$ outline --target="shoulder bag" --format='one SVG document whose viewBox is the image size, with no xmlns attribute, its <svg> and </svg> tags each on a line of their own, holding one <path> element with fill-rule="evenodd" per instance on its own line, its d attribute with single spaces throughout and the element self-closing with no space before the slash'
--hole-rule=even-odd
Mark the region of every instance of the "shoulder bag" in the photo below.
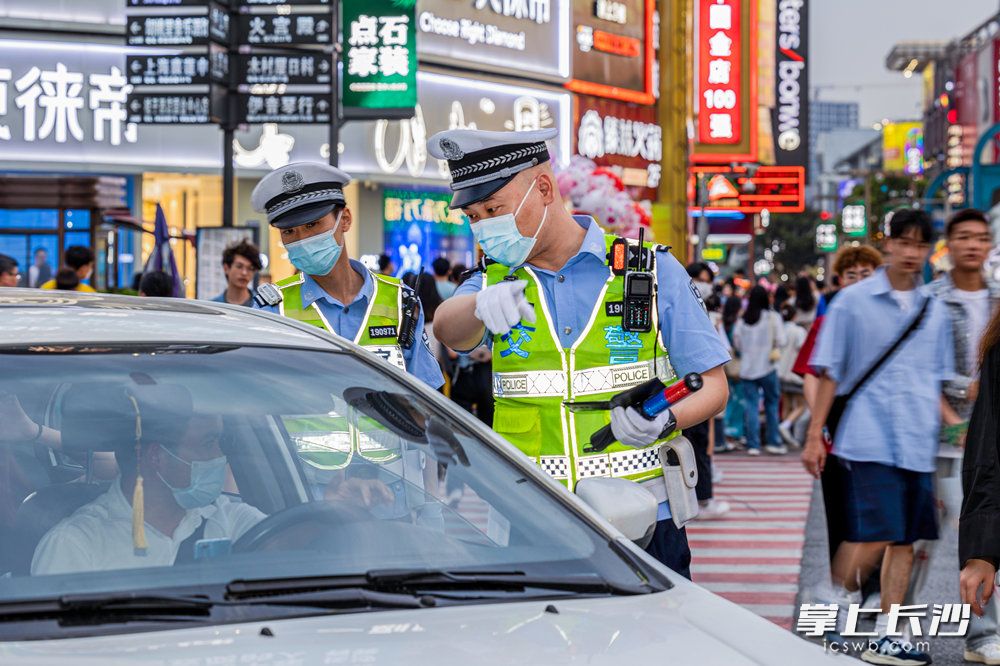
<svg viewBox="0 0 1000 666">
<path fill-rule="evenodd" d="M 848 403 L 898 349 L 919 327 L 926 313 L 932 297 L 928 295 L 925 298 L 920 310 L 914 319 L 899 337 L 888 348 L 867 371 L 848 393 L 836 396 L 831 406 L 825 422 L 831 441 L 834 441 L 839 424 Z"/>
</svg>

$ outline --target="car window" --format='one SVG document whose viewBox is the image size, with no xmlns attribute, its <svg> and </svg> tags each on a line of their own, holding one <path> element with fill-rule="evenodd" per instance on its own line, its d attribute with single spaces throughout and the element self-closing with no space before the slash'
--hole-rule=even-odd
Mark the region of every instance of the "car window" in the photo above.
<svg viewBox="0 0 1000 666">
<path fill-rule="evenodd" d="M 428 400 L 374 365 L 346 353 L 249 346 L 128 346 L 0 349 L 4 374 L 0 395 L 0 559 L 0 602 L 61 594 L 225 584 L 234 580 L 362 574 L 374 570 L 441 570 L 512 571 L 528 575 L 595 575 L 605 580 L 636 584 L 637 574 L 592 527 L 433 400 Z"/>
</svg>

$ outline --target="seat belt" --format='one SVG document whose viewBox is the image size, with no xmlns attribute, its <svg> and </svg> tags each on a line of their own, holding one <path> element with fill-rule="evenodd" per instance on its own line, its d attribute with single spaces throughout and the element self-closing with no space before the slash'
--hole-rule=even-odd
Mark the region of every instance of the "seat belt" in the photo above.
<svg viewBox="0 0 1000 666">
<path fill-rule="evenodd" d="M 195 562 L 195 551 L 196 543 L 204 538 L 204 534 L 207 522 L 207 519 L 203 517 L 199 525 L 194 532 L 181 543 L 173 564 L 186 564 Z"/>
</svg>

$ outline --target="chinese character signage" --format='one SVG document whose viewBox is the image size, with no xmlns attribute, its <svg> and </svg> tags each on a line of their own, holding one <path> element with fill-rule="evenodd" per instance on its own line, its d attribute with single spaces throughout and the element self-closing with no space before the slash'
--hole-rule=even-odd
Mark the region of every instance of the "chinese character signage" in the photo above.
<svg viewBox="0 0 1000 666">
<path fill-rule="evenodd" d="M 343 114 L 345 118 L 411 117 L 417 101 L 417 69 L 414 0 L 346 0 L 342 6 L 344 44 L 342 91 Z"/>
<path fill-rule="evenodd" d="M 332 64 L 329 55 L 318 53 L 269 53 L 269 54 L 240 55 L 239 81 L 248 85 L 265 84 L 330 84 Z"/>
<path fill-rule="evenodd" d="M 772 128 L 774 139 L 776 164 L 783 166 L 807 166 L 809 159 L 809 108 L 808 65 L 809 61 L 808 40 L 808 0 L 777 0 L 776 37 L 775 107 L 773 111 Z"/>
<path fill-rule="evenodd" d="M 330 95 L 300 94 L 252 95 L 240 95 L 241 105 L 240 121 L 251 123 L 274 123 L 291 124 L 314 123 L 330 123 L 332 104 Z"/>
<path fill-rule="evenodd" d="M 329 5 L 332 0 L 236 0 L 237 4 L 244 6 L 266 6 L 289 5 Z"/>
<path fill-rule="evenodd" d="M 223 8 L 213 3 L 208 6 L 208 15 L 147 15 L 127 17 L 126 26 L 127 43 L 131 46 L 198 46 L 208 44 L 210 39 L 225 44 L 229 39 L 229 13 Z"/>
<path fill-rule="evenodd" d="M 753 82 L 756 76 L 756 0 L 697 0 L 696 27 L 695 33 L 697 60 L 695 69 L 697 125 L 695 149 L 691 159 L 695 162 L 755 161 L 757 139 L 755 86 Z"/>
<path fill-rule="evenodd" d="M 206 0 L 126 0 L 127 7 L 153 7 L 162 8 L 177 7 L 206 6 Z M 228 0 L 214 0 L 223 4 L 228 4 Z M 289 0 L 283 0 L 286 4 Z"/>
<path fill-rule="evenodd" d="M 654 98 L 653 64 L 655 59 L 653 48 L 653 16 L 655 9 L 653 0 L 572 0 L 574 24 L 570 47 L 572 53 L 573 79 L 566 86 L 575 92 L 591 94 L 644 104 L 653 104 Z"/>
<path fill-rule="evenodd" d="M 224 92 L 220 89 L 214 89 L 208 93 L 178 93 L 170 94 L 148 93 L 134 93 L 128 96 L 128 119 L 131 123 L 154 124 L 199 124 L 220 122 L 224 121 Z"/>
<path fill-rule="evenodd" d="M 241 43 L 253 46 L 279 46 L 316 44 L 323 45 L 330 44 L 332 34 L 331 13 L 309 13 L 304 14 L 252 15 L 246 14 L 240 16 L 240 24 L 239 39 Z"/>
<path fill-rule="evenodd" d="M 475 260 L 474 242 L 468 219 L 458 210 L 449 209 L 452 193 L 446 189 L 423 188 L 384 189 L 383 200 L 385 251 L 392 259 L 400 275 L 411 271 L 415 273 L 422 267 L 426 270 L 434 259 L 443 256 L 453 263 L 471 266 Z"/>
<path fill-rule="evenodd" d="M 419 9 L 415 16 L 415 29 L 419 32 L 418 47 L 422 58 L 462 67 L 475 63 L 483 69 L 508 74 L 512 71 L 523 72 L 527 77 L 549 79 L 561 82 L 569 78 L 570 70 L 569 56 L 557 36 L 569 33 L 570 0 L 468 0 L 461 2 L 454 0 L 420 0 Z"/>
<path fill-rule="evenodd" d="M 592 160 L 598 165 L 608 167 L 616 171 L 635 198 L 652 200 L 656 198 L 656 189 L 659 185 L 662 154 L 662 130 L 659 124 L 655 107 L 620 102 L 603 98 L 581 95 L 577 95 L 574 101 L 575 133 L 575 153 Z"/>
<path fill-rule="evenodd" d="M 844 235 L 854 237 L 863 237 L 867 235 L 867 223 L 864 205 L 848 205 L 843 208 L 841 216 L 841 228 Z"/>
<path fill-rule="evenodd" d="M 829 253 L 836 252 L 838 248 L 838 242 L 837 229 L 835 224 L 825 223 L 816 225 L 816 248 L 818 252 Z"/>
<path fill-rule="evenodd" d="M 228 53 L 224 50 L 213 51 L 207 54 L 128 56 L 126 62 L 129 81 L 132 85 L 195 85 L 206 84 L 212 81 L 225 81 L 228 74 Z"/>
</svg>

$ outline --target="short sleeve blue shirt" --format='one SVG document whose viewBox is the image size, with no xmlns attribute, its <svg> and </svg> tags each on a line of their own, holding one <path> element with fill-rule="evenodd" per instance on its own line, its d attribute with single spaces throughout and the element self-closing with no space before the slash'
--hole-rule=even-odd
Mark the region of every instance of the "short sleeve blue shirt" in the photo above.
<svg viewBox="0 0 1000 666">
<path fill-rule="evenodd" d="M 685 269 L 669 252 L 663 251 L 656 254 L 657 304 L 662 340 L 668 351 L 671 364 L 679 377 L 692 372 L 702 373 L 730 361 L 730 356 L 709 318 Z M 577 215 L 574 220 L 587 231 L 580 249 L 558 272 L 533 267 L 537 275 L 562 345 L 565 349 L 572 346 L 587 323 L 608 275 L 607 254 L 603 231 L 591 217 Z M 483 273 L 476 273 L 457 288 L 455 295 L 474 294 L 482 288 Z M 660 504 L 658 520 L 670 518 L 668 503 Z M 487 331 L 487 342 L 493 338 Z"/>
<path fill-rule="evenodd" d="M 301 290 L 303 307 L 308 307 L 315 302 L 330 325 L 337 334 L 351 340 L 355 339 L 363 321 L 374 288 L 373 279 L 369 271 L 358 261 L 352 259 L 349 264 L 364 280 L 362 287 L 352 302 L 346 305 L 335 299 L 319 286 L 311 276 L 305 275 Z M 418 317 L 417 328 L 421 338 L 408 349 L 403 349 L 403 357 L 408 371 L 435 390 L 444 384 L 440 366 L 428 346 L 424 328 L 424 315 L 422 309 Z M 260 306 L 255 299 L 253 307 L 278 314 L 278 306 Z"/>
</svg>

